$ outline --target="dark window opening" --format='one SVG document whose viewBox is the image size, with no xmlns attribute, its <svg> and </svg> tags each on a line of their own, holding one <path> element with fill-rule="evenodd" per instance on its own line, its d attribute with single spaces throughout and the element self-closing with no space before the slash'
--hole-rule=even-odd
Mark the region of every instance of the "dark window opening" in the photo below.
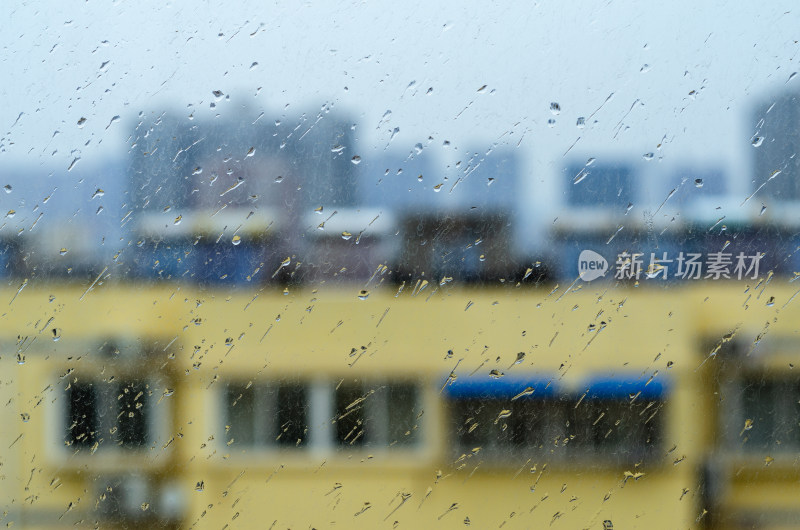
<svg viewBox="0 0 800 530">
<path fill-rule="evenodd" d="M 336 391 L 335 401 L 336 413 L 336 440 L 339 445 L 362 446 L 365 442 L 366 419 L 365 404 L 368 397 L 365 393 L 362 385 L 358 383 L 342 383 Z"/>
<path fill-rule="evenodd" d="M 744 449 L 751 451 L 764 451 L 781 449 L 794 450 L 800 447 L 800 428 L 796 419 L 800 416 L 800 382 L 793 380 L 749 377 L 743 380 L 741 390 L 741 417 L 731 428 L 739 431 L 730 433 L 737 436 Z"/>
<path fill-rule="evenodd" d="M 386 390 L 386 394 L 388 413 L 388 436 L 387 441 L 389 445 L 412 445 L 419 442 L 419 423 L 421 415 L 419 408 L 419 399 L 416 386 L 409 383 L 402 383 L 389 386 Z"/>
<path fill-rule="evenodd" d="M 227 438 L 235 443 L 243 445 L 250 446 L 254 444 L 254 438 L 255 398 L 255 390 L 252 386 L 248 387 L 243 385 L 229 385 L 226 391 L 225 401 L 227 406 Z"/>
<path fill-rule="evenodd" d="M 92 384 L 80 383 L 72 383 L 68 395 L 69 402 L 68 407 L 69 423 L 67 427 L 66 439 L 68 444 L 81 447 L 93 446 L 98 437 L 97 389 Z"/>
<path fill-rule="evenodd" d="M 117 444 L 127 448 L 135 448 L 144 446 L 148 443 L 149 437 L 147 418 L 149 413 L 147 400 L 148 394 L 148 389 L 146 384 L 139 382 L 122 384 L 117 398 Z"/>
<path fill-rule="evenodd" d="M 582 399 L 573 397 L 528 399 L 524 398 L 514 400 L 491 397 L 457 398 L 451 403 L 456 449 L 459 454 L 480 451 L 484 454 L 497 459 L 545 452 L 557 459 L 597 458 L 612 462 L 627 462 L 636 463 L 656 455 L 661 437 L 661 401 L 630 401 L 626 399 Z"/>
<path fill-rule="evenodd" d="M 660 437 L 658 416 L 660 412 L 660 402 L 633 401 L 614 399 L 586 400 L 578 406 L 568 408 L 568 431 L 570 438 L 569 446 L 572 453 L 589 454 L 595 451 L 613 460 L 637 463 L 652 456 L 659 443 Z"/>
<path fill-rule="evenodd" d="M 305 388 L 299 384 L 281 384 L 277 390 L 277 409 L 276 413 L 277 423 L 277 442 L 283 446 L 302 446 L 306 444 L 307 432 L 307 398 Z"/>
</svg>

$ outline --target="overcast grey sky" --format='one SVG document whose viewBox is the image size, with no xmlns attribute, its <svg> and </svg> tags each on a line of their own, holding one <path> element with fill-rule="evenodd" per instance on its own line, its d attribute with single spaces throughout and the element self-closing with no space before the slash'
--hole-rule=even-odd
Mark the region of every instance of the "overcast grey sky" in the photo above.
<svg viewBox="0 0 800 530">
<path fill-rule="evenodd" d="M 185 109 L 186 115 L 214 112 L 235 119 L 242 107 L 271 116 L 317 109 L 325 102 L 354 115 L 362 159 L 381 154 L 396 127 L 400 128 L 390 147 L 406 151 L 429 137 L 445 164 L 467 149 L 487 149 L 495 142 L 517 146 L 523 156 L 529 204 L 546 209 L 548 201 L 536 190 L 551 190 L 566 157 L 632 158 L 644 177 L 656 179 L 671 166 L 720 166 L 734 176 L 737 196 L 748 190 L 750 138 L 754 131 L 752 106 L 771 93 L 798 87 L 799 79 L 788 80 L 797 67 L 800 19 L 791 2 L 771 2 L 764 6 L 749 2 L 460 2 L 318 2 L 28 2 L 10 1 L 0 4 L 0 64 L 5 80 L 0 86 L 0 164 L 26 163 L 48 168 L 67 168 L 77 156 L 82 164 L 125 154 L 126 122 L 141 111 Z M 211 111 L 214 89 L 232 95 Z M 561 114 L 550 113 L 551 101 L 560 104 Z M 584 130 L 575 126 L 580 116 L 587 118 Z M 448 152 L 440 147 L 445 138 L 453 144 Z M 651 152 L 655 158 L 648 162 L 641 155 Z"/>
</svg>

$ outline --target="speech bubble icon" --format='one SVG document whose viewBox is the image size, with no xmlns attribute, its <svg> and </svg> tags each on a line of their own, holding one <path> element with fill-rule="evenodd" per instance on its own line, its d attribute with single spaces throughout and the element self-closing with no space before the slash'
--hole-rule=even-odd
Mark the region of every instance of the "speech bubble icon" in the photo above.
<svg viewBox="0 0 800 530">
<path fill-rule="evenodd" d="M 583 250 L 580 254 L 578 260 L 578 268 L 579 276 L 584 282 L 589 282 L 605 275 L 608 270 L 608 263 L 606 259 L 598 253 L 591 250 Z"/>
</svg>

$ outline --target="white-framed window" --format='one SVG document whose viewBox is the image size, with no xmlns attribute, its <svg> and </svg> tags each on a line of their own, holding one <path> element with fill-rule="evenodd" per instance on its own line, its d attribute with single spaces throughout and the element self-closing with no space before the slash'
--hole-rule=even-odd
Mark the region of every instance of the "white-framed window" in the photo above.
<svg viewBox="0 0 800 530">
<path fill-rule="evenodd" d="M 226 434 L 226 440 L 231 443 L 246 447 L 270 447 L 299 448 L 308 444 L 308 386 L 301 382 L 276 382 L 274 383 L 230 383 L 225 387 L 223 396 Z"/>
<path fill-rule="evenodd" d="M 63 396 L 54 401 L 56 418 L 53 424 L 58 432 L 54 437 L 65 451 L 75 455 L 85 455 L 126 452 L 132 454 L 138 454 L 163 444 L 166 437 L 169 403 L 162 400 L 167 388 L 157 378 L 117 377 L 102 378 L 95 375 L 73 375 L 65 382 L 60 382 L 64 389 Z"/>
<path fill-rule="evenodd" d="M 419 420 L 421 416 L 419 389 L 414 383 L 397 381 L 376 384 L 358 379 L 346 379 L 339 382 L 335 389 L 335 441 L 338 446 L 344 448 L 351 446 L 362 447 L 394 447 L 413 446 L 419 442 Z"/>
<path fill-rule="evenodd" d="M 800 426 L 797 421 L 800 416 L 800 378 L 757 372 L 741 372 L 733 381 L 724 386 L 727 413 L 723 419 L 725 436 L 729 448 L 744 452 L 794 452 L 800 449 Z"/>
<path fill-rule="evenodd" d="M 420 429 L 422 414 L 422 392 L 419 384 L 408 381 L 367 381 L 360 379 L 347 378 L 327 381 L 281 380 L 251 382 L 229 381 L 221 391 L 221 411 L 225 443 L 234 449 L 291 450 L 304 449 L 330 451 L 365 448 L 384 449 L 414 448 L 420 444 Z"/>
</svg>

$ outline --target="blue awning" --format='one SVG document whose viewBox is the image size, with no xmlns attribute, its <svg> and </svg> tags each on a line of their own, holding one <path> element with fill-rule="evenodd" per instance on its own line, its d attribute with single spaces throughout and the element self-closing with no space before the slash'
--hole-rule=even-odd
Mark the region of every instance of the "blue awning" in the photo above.
<svg viewBox="0 0 800 530">
<path fill-rule="evenodd" d="M 504 376 L 497 379 L 482 375 L 480 376 L 461 376 L 455 381 L 444 386 L 443 393 L 449 398 L 462 398 L 509 399 L 519 396 L 518 399 L 537 398 L 555 395 L 557 390 L 552 378 L 513 376 Z"/>
<path fill-rule="evenodd" d="M 664 397 L 668 390 L 668 383 L 663 379 L 653 379 L 648 382 L 649 378 L 602 377 L 590 379 L 587 385 L 583 386 L 581 393 L 586 392 L 586 399 L 629 399 L 634 395 L 639 394 L 639 399 L 660 399 Z"/>
<path fill-rule="evenodd" d="M 607 376 L 590 378 L 571 392 L 559 387 L 554 377 L 506 376 L 495 378 L 484 375 L 478 376 L 461 376 L 450 384 L 444 384 L 446 378 L 442 380 L 444 396 L 456 399 L 511 399 L 515 397 L 519 399 L 533 399 L 551 397 L 584 396 L 584 399 L 608 399 L 629 400 L 638 393 L 637 399 L 664 399 L 669 389 L 668 380 L 656 378 L 648 382 L 649 378 L 616 376 Z"/>
</svg>

